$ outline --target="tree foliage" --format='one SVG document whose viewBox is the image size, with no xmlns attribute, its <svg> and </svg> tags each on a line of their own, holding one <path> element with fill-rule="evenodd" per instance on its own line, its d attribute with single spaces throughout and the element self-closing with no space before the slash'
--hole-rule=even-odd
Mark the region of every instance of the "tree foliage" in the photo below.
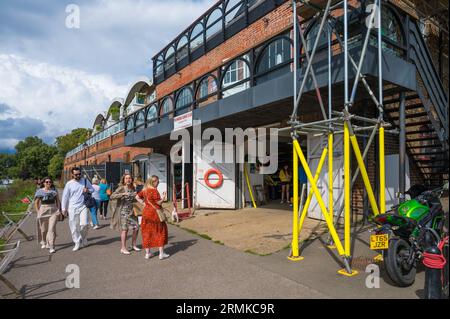
<svg viewBox="0 0 450 319">
<path fill-rule="evenodd" d="M 63 169 L 65 156 L 68 152 L 87 140 L 91 134 L 92 129 L 77 128 L 70 133 L 56 138 L 55 145 L 48 145 L 41 138 L 34 136 L 27 137 L 15 146 L 16 154 L 0 154 L 0 178 L 18 178 L 25 179 L 50 176 L 56 179 L 60 177 Z"/>
</svg>

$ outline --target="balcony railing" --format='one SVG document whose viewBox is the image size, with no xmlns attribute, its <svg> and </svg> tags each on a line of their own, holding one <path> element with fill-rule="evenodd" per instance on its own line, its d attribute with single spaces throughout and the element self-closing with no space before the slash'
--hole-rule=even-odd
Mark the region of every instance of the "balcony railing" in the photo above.
<svg viewBox="0 0 450 319">
<path fill-rule="evenodd" d="M 125 122 L 126 121 L 122 120 L 97 133 L 93 136 L 88 139 L 85 143 L 88 147 L 93 145 L 112 136 L 117 134 L 125 129 Z M 84 149 L 83 144 L 82 144 L 67 153 L 66 157 L 69 157 L 80 152 Z"/>
</svg>

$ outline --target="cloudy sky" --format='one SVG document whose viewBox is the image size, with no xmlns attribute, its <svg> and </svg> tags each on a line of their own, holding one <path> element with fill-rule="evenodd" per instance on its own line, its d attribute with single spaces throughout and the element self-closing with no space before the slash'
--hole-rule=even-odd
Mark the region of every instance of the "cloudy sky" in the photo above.
<svg viewBox="0 0 450 319">
<path fill-rule="evenodd" d="M 109 102 L 116 97 L 123 97 L 132 82 L 144 74 L 151 78 L 151 58 L 206 10 L 214 4 L 216 0 L 13 0 L 0 0 L 0 152 L 10 152 L 17 142 L 27 136 L 36 135 L 51 144 L 56 136 L 64 134 L 78 127 L 91 127 L 96 114 L 106 110 Z M 76 4 L 80 11 L 80 28 L 66 28 L 66 21 L 72 11 L 65 12 L 69 4 Z"/>
</svg>

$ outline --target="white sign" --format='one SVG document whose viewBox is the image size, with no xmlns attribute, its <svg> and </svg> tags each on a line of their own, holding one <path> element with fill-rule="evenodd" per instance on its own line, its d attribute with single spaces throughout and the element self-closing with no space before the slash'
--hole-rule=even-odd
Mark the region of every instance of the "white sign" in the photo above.
<svg viewBox="0 0 450 319">
<path fill-rule="evenodd" d="M 191 127 L 192 127 L 193 123 L 192 111 L 178 116 L 174 118 L 174 131 L 180 130 L 181 129 L 185 129 Z"/>
</svg>

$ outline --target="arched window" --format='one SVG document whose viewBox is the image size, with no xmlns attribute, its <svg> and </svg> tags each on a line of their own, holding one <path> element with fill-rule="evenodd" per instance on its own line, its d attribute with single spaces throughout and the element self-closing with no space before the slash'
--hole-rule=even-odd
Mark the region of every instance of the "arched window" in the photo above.
<svg viewBox="0 0 450 319">
<path fill-rule="evenodd" d="M 222 30 L 222 11 L 219 9 L 215 9 L 209 16 L 207 21 L 206 32 L 206 40 L 208 40 L 216 34 Z"/>
<path fill-rule="evenodd" d="M 233 23 L 245 14 L 245 4 L 244 6 L 245 1 L 241 0 L 229 0 L 227 3 L 226 7 L 225 24 L 227 26 Z"/>
<path fill-rule="evenodd" d="M 198 86 L 197 91 L 196 100 L 200 100 L 205 98 L 217 92 L 217 82 L 215 78 L 211 75 L 208 76 L 203 78 L 200 82 Z"/>
<path fill-rule="evenodd" d="M 175 51 L 173 47 L 170 47 L 166 52 L 165 57 L 164 66 L 166 70 L 167 70 L 174 65 L 175 61 Z"/>
<path fill-rule="evenodd" d="M 134 118 L 130 116 L 127 120 L 126 122 L 126 126 L 125 131 L 126 129 L 126 134 L 131 133 L 132 130 L 134 130 Z M 102 140 L 103 139 L 103 135 L 101 135 Z"/>
<path fill-rule="evenodd" d="M 136 129 L 139 130 L 143 128 L 144 128 L 145 120 L 145 115 L 144 111 L 140 111 L 136 116 L 136 120 L 135 125 Z"/>
<path fill-rule="evenodd" d="M 161 117 L 168 116 L 168 114 L 172 112 L 173 110 L 173 103 L 171 98 L 169 97 L 165 98 L 163 102 L 162 101 L 160 113 Z"/>
<path fill-rule="evenodd" d="M 203 26 L 201 22 L 199 22 L 193 29 L 190 36 L 190 48 L 191 52 L 195 50 L 197 48 L 203 45 Z"/>
<path fill-rule="evenodd" d="M 383 41 L 382 46 L 382 50 L 390 52 L 398 56 L 402 56 L 404 51 L 400 48 L 403 44 L 403 35 L 401 25 L 392 9 L 383 4 L 381 12 L 381 20 L 382 27 L 381 29 Z M 376 32 L 376 31 L 371 35 L 370 44 L 376 47 L 378 42 Z"/>
<path fill-rule="evenodd" d="M 188 55 L 188 40 L 187 36 L 183 36 L 179 41 L 177 45 L 177 62 L 181 61 L 184 58 Z"/>
<path fill-rule="evenodd" d="M 282 64 L 291 60 L 292 56 L 292 48 L 291 43 L 288 39 L 284 38 L 279 38 L 268 45 L 264 48 L 260 55 L 259 59 L 257 63 L 256 72 L 258 74 L 265 72 L 277 67 L 278 65 Z"/>
<path fill-rule="evenodd" d="M 250 86 L 249 80 L 250 78 L 250 69 L 248 64 L 244 59 L 239 58 L 227 65 L 223 71 L 222 90 L 223 88 L 223 97 L 227 97 L 249 88 Z"/>
<path fill-rule="evenodd" d="M 163 55 L 159 55 L 156 60 L 155 71 L 156 76 L 158 76 L 162 74 L 164 70 L 164 66 L 163 61 L 164 63 Z"/>
<path fill-rule="evenodd" d="M 178 94 L 176 102 L 176 110 L 181 110 L 187 108 L 191 106 L 193 102 L 193 98 L 191 89 L 189 88 L 183 88 Z"/>
<path fill-rule="evenodd" d="M 311 54 L 317 37 L 320 26 L 320 25 L 321 24 L 316 21 L 307 32 L 305 39 L 306 41 L 306 46 L 309 54 Z M 324 27 L 319 38 L 318 46 L 317 47 L 317 51 L 322 45 L 327 45 L 328 41 L 327 37 L 328 35 L 327 28 Z"/>
<path fill-rule="evenodd" d="M 150 106 L 147 112 L 146 120 L 147 122 L 147 127 L 154 125 L 156 123 L 158 116 L 157 112 L 157 108 L 156 105 L 151 105 L 153 106 Z"/>
</svg>

